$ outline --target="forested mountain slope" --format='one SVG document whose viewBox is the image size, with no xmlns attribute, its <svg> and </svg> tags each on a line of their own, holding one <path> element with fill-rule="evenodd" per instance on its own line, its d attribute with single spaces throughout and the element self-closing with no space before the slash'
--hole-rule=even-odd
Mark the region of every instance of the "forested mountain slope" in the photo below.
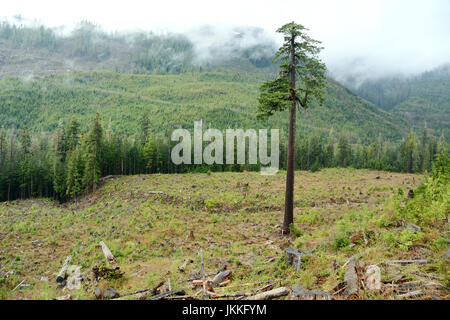
<svg viewBox="0 0 450 320">
<path fill-rule="evenodd" d="M 417 128 L 422 128 L 426 126 L 434 136 L 439 136 L 443 134 L 447 140 L 450 139 L 450 65 L 447 65 L 411 78 L 385 78 L 374 81 L 366 81 L 361 86 L 354 90 L 357 94 L 390 112 L 403 118 Z"/>
<path fill-rule="evenodd" d="M 205 120 L 206 125 L 220 129 L 231 128 L 287 128 L 287 114 L 281 114 L 266 122 L 258 121 L 255 117 L 259 85 L 265 80 L 259 74 L 227 72 L 202 72 L 165 75 L 140 75 L 109 72 L 92 72 L 85 71 L 61 75 L 45 75 L 28 78 L 9 78 L 0 81 L 0 127 L 11 128 L 21 128 L 27 126 L 34 131 L 53 131 L 58 125 L 59 121 L 66 123 L 73 117 L 80 119 L 84 127 L 97 111 L 103 119 L 116 133 L 135 134 L 139 117 L 146 111 L 150 114 L 151 131 L 155 133 L 166 133 L 170 129 L 179 127 L 192 128 L 193 122 L 201 117 Z M 308 134 L 315 131 L 327 134 L 332 127 L 335 132 L 345 132 L 354 137 L 373 138 L 381 134 L 384 138 L 396 140 L 407 132 L 408 124 L 399 117 L 390 115 L 385 111 L 355 95 L 331 79 L 326 87 L 327 93 L 323 106 L 314 105 L 306 114 L 299 114 L 299 135 Z"/>
<path fill-rule="evenodd" d="M 107 33 L 94 24 L 84 21 L 68 34 L 62 34 L 56 30 L 42 26 L 34 28 L 0 21 L 0 80 L 0 126 L 22 128 L 25 124 L 36 130 L 54 131 L 60 118 L 65 122 L 70 117 L 92 118 L 93 113 L 99 110 L 104 121 L 111 121 L 111 127 L 120 133 L 134 134 L 137 118 L 145 111 L 151 112 L 152 131 L 161 133 L 178 126 L 191 127 L 194 120 L 202 117 L 212 126 L 220 128 L 233 127 L 257 128 L 264 125 L 255 119 L 258 88 L 262 82 L 272 76 L 277 68 L 270 63 L 276 48 L 275 41 L 260 28 L 236 27 L 221 34 L 220 40 L 213 26 L 205 26 L 189 34 L 156 34 L 151 32 Z M 426 123 L 432 136 L 438 137 L 442 134 L 449 140 L 450 74 L 448 66 L 412 79 L 382 79 L 378 81 L 368 81 L 353 90 L 361 99 L 330 78 L 324 107 L 313 107 L 306 116 L 299 115 L 299 134 L 308 134 L 315 129 L 323 133 L 330 130 L 347 132 L 354 137 L 376 137 L 381 133 L 382 137 L 394 140 L 404 137 L 411 126 L 421 133 Z M 263 126 L 286 128 L 286 115 L 280 114 Z M 195 39 L 202 39 L 200 46 Z"/>
</svg>

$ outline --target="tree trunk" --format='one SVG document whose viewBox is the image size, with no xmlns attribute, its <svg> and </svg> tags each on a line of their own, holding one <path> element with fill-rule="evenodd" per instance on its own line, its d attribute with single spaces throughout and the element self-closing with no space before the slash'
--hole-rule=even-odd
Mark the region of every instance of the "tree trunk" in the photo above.
<svg viewBox="0 0 450 320">
<path fill-rule="evenodd" d="M 288 150 L 287 173 L 286 183 L 285 204 L 285 212 L 282 233 L 289 234 L 290 230 L 290 226 L 293 222 L 293 199 L 295 158 L 296 112 L 296 103 L 295 84 L 296 80 L 295 73 L 295 36 L 292 34 L 291 41 L 290 73 L 290 87 L 292 103 L 290 110 L 289 136 L 288 143 Z"/>
</svg>

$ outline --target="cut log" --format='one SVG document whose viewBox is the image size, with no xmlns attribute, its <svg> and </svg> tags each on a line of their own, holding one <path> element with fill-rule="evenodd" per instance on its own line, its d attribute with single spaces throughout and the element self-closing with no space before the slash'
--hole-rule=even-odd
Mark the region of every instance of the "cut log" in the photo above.
<svg viewBox="0 0 450 320">
<path fill-rule="evenodd" d="M 190 263 L 191 263 L 195 262 L 191 259 L 186 259 L 184 262 L 178 269 L 180 272 L 184 273 L 185 271 L 186 266 Z"/>
<path fill-rule="evenodd" d="M 253 296 L 248 297 L 248 300 L 267 300 L 279 297 L 288 295 L 289 293 L 289 289 L 285 287 L 281 287 L 276 289 L 275 289 L 265 292 L 257 294 Z"/>
<path fill-rule="evenodd" d="M 65 280 L 66 276 L 66 272 L 72 257 L 70 254 L 66 259 L 60 271 L 57 276 L 56 281 L 57 283 L 61 283 Z"/>
<path fill-rule="evenodd" d="M 218 285 L 226 279 L 231 277 L 232 273 L 232 271 L 231 270 L 228 270 L 221 272 L 215 276 L 212 280 L 213 285 L 217 286 Z"/>
<path fill-rule="evenodd" d="M 54 300 L 71 300 L 72 298 L 70 294 L 67 294 L 67 295 L 54 298 Z"/>
<path fill-rule="evenodd" d="M 107 245 L 102 241 L 100 241 L 100 244 L 102 248 L 103 253 L 105 257 L 108 262 L 115 262 L 115 259 L 113 255 Z"/>
<path fill-rule="evenodd" d="M 344 292 L 344 296 L 346 299 L 354 295 L 358 295 L 358 277 L 356 271 L 356 261 L 357 260 L 353 259 L 348 263 L 344 276 L 344 281 L 346 284 L 346 288 Z"/>
</svg>

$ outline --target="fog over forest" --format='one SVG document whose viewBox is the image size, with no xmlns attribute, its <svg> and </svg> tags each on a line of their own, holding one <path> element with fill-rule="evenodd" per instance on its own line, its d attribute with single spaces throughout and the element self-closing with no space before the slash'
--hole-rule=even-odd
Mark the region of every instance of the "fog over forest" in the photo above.
<svg viewBox="0 0 450 320">
<path fill-rule="evenodd" d="M 195 54 L 194 61 L 198 63 L 244 55 L 261 62 L 269 59 L 282 40 L 275 31 L 282 24 L 289 20 L 295 20 L 309 28 L 312 37 L 322 41 L 324 48 L 322 56 L 332 77 L 355 87 L 367 79 L 377 79 L 381 77 L 410 76 L 434 69 L 450 62 L 450 39 L 448 35 L 450 24 L 448 17 L 450 13 L 450 2 L 443 0 L 425 1 L 390 1 L 384 0 L 367 2 L 347 0 L 337 3 L 322 1 L 283 1 L 291 10 L 274 10 L 271 4 L 264 2 L 247 2 L 231 1 L 228 6 L 215 5 L 202 1 L 195 1 L 188 4 L 176 3 L 177 10 L 172 10 L 174 2 L 147 4 L 133 0 L 126 3 L 97 1 L 93 4 L 87 1 L 69 2 L 63 6 L 53 4 L 51 12 L 42 10 L 44 6 L 28 1 L 18 1 L 8 4 L 3 4 L 0 19 L 18 25 L 44 25 L 53 28 L 57 33 L 67 35 L 77 27 L 80 21 L 87 20 L 109 33 L 122 34 L 151 31 L 157 34 L 180 34 L 186 36 L 193 44 Z M 108 7 L 108 15 L 101 14 L 106 6 Z M 249 10 L 254 10 L 255 15 L 248 15 Z"/>
</svg>

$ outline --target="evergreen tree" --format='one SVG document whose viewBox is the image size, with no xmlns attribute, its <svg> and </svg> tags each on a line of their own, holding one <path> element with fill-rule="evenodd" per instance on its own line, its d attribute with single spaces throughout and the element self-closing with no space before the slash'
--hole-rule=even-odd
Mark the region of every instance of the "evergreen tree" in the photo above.
<svg viewBox="0 0 450 320">
<path fill-rule="evenodd" d="M 351 152 L 349 143 L 346 134 L 342 134 L 339 136 L 337 148 L 338 150 L 338 162 L 339 166 L 344 167 L 346 167 L 349 163 Z"/>
<path fill-rule="evenodd" d="M 157 163 L 156 146 L 154 138 L 150 135 L 149 135 L 145 144 L 143 151 L 144 160 L 145 164 L 146 171 L 147 173 L 151 173 L 156 172 L 157 167 Z"/>
<path fill-rule="evenodd" d="M 56 129 L 53 140 L 53 186 L 55 193 L 56 198 L 61 201 L 65 200 L 66 192 L 66 168 L 65 161 L 66 155 L 65 151 L 66 147 L 64 135 L 64 131 L 61 125 Z"/>
<path fill-rule="evenodd" d="M 97 113 L 94 120 L 91 124 L 91 129 L 87 134 L 84 140 L 84 147 L 85 167 L 83 179 L 83 185 L 89 190 L 95 190 L 99 180 L 101 172 L 100 163 L 101 148 L 102 146 L 103 131 L 100 120 L 100 115 Z"/>
<path fill-rule="evenodd" d="M 146 111 L 141 117 L 139 120 L 140 136 L 140 141 L 142 145 L 146 144 L 149 133 L 150 124 L 149 121 L 148 113 Z"/>
<path fill-rule="evenodd" d="M 279 75 L 275 80 L 269 81 L 263 84 L 260 89 L 260 93 L 258 111 L 258 117 L 266 119 L 278 111 L 283 111 L 289 108 L 290 114 L 288 148 L 287 175 L 286 183 L 285 206 L 284 220 L 282 229 L 282 233 L 290 233 L 290 226 L 293 222 L 294 176 L 295 165 L 296 111 L 297 106 L 300 108 L 307 109 L 312 99 L 316 98 L 319 102 L 323 102 L 323 92 L 322 90 L 325 85 L 325 65 L 319 60 L 318 55 L 323 48 L 319 47 L 320 42 L 309 37 L 306 33 L 307 29 L 302 25 L 291 22 L 281 27 L 276 31 L 284 35 L 284 43 L 275 55 L 274 60 L 279 58 L 281 62 Z"/>
<path fill-rule="evenodd" d="M 0 131 L 0 168 L 2 168 L 6 158 L 6 148 L 7 150 L 6 141 L 6 132 L 4 128 L 2 127 Z"/>
<path fill-rule="evenodd" d="M 77 148 L 71 152 L 68 158 L 67 180 L 66 184 L 67 186 L 66 195 L 70 198 L 74 197 L 75 198 L 82 193 L 83 189 L 83 180 L 84 164 L 79 149 Z"/>
<path fill-rule="evenodd" d="M 75 150 L 78 146 L 80 141 L 80 124 L 77 119 L 72 119 L 68 126 L 66 133 L 67 139 L 66 137 L 67 149 L 69 151 Z"/>
<path fill-rule="evenodd" d="M 419 160 L 418 145 L 418 141 L 416 133 L 411 129 L 406 139 L 404 139 L 400 147 L 400 163 L 402 171 L 406 172 L 411 173 L 417 172 L 419 168 Z"/>
</svg>

